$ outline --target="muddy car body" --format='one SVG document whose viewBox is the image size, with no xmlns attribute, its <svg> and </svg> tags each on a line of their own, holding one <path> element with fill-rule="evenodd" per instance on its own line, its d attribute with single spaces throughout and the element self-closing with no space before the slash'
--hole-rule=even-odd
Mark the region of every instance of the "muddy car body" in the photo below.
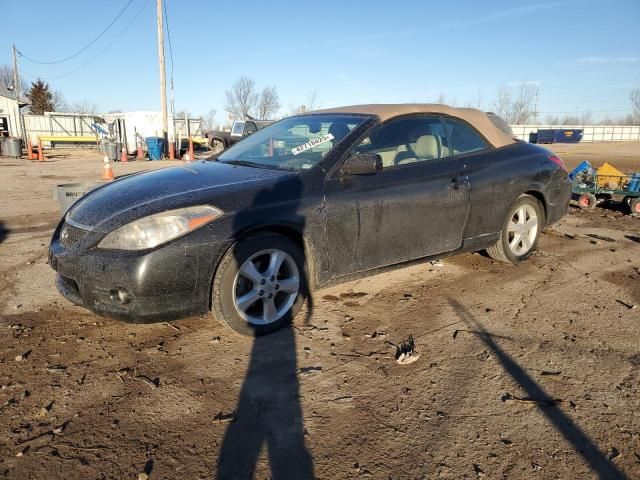
<svg viewBox="0 0 640 480">
<path fill-rule="evenodd" d="M 571 187 L 561 160 L 542 147 L 514 140 L 507 130 L 484 113 L 471 109 L 455 109 L 440 105 L 366 105 L 319 111 L 284 119 L 256 133 L 212 160 L 126 177 L 89 193 L 73 206 L 55 230 L 50 246 L 50 263 L 58 273 L 58 288 L 67 298 L 98 313 L 132 321 L 164 320 L 213 311 L 215 317 L 243 334 L 265 334 L 287 324 L 299 310 L 310 289 L 413 261 L 485 249 L 494 259 L 515 262 L 523 260 L 534 250 L 543 227 L 560 219 L 567 211 Z"/>
</svg>

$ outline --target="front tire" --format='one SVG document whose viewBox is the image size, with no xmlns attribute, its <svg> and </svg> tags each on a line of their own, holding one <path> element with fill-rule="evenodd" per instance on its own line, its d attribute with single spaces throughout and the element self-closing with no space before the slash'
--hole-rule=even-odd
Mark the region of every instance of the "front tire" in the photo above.
<svg viewBox="0 0 640 480">
<path fill-rule="evenodd" d="M 225 148 L 224 142 L 222 140 L 213 138 L 210 142 L 210 146 L 214 154 L 218 154 L 222 152 Z"/>
<path fill-rule="evenodd" d="M 235 331 L 243 335 L 256 336 L 267 334 L 289 325 L 302 306 L 308 293 L 304 256 L 300 248 L 290 238 L 271 232 L 264 232 L 249 236 L 239 241 L 228 250 L 221 261 L 214 277 L 212 288 L 212 310 L 215 317 Z"/>
<path fill-rule="evenodd" d="M 536 198 L 526 194 L 519 197 L 509 210 L 502 229 L 499 240 L 485 252 L 493 259 L 510 263 L 518 263 L 529 257 L 536 248 L 539 238 L 545 223 L 545 215 L 543 207 Z"/>
</svg>

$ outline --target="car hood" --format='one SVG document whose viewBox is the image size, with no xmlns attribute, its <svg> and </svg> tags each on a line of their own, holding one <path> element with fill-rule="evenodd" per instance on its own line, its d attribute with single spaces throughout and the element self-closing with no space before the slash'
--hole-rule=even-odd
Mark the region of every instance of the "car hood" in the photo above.
<svg viewBox="0 0 640 480">
<path fill-rule="evenodd" d="M 296 174 L 291 172 L 231 165 L 210 161 L 200 161 L 177 167 L 173 167 L 127 176 L 90 192 L 80 199 L 71 209 L 67 218 L 77 224 L 95 231 L 107 233 L 113 229 L 142 217 L 168 210 L 194 205 L 205 204 L 219 206 L 217 200 L 228 199 L 230 194 L 236 194 L 240 191 L 250 191 L 265 187 Z"/>
</svg>

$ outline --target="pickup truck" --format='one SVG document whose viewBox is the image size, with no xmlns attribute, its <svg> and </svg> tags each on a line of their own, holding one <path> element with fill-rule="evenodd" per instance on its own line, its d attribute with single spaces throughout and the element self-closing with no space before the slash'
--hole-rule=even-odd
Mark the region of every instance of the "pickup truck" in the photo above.
<svg viewBox="0 0 640 480">
<path fill-rule="evenodd" d="M 210 131 L 205 135 L 214 153 L 217 154 L 246 137 L 254 133 L 258 130 L 274 122 L 271 121 L 249 119 L 247 120 L 235 120 L 230 131 Z"/>
</svg>

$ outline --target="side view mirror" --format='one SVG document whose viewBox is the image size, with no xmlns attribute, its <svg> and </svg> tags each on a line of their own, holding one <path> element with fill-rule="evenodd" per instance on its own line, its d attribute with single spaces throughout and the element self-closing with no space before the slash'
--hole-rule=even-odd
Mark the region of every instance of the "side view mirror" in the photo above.
<svg viewBox="0 0 640 480">
<path fill-rule="evenodd" d="M 374 174 L 382 170 L 383 166 L 381 156 L 374 153 L 358 153 L 348 157 L 341 169 L 344 175 L 365 175 Z"/>
</svg>

